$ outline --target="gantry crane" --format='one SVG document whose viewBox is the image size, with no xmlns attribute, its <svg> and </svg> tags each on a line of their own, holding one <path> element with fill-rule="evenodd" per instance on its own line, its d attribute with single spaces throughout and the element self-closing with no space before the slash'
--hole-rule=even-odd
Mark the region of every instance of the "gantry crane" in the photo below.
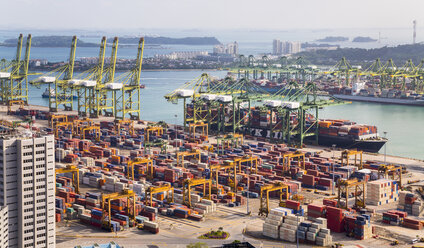
<svg viewBox="0 0 424 248">
<path fill-rule="evenodd" d="M 379 177 L 388 178 L 386 179 L 390 178 L 397 181 L 399 185 L 399 188 L 402 187 L 402 166 L 396 165 L 386 165 L 384 164 L 379 166 L 378 171 Z"/>
<path fill-rule="evenodd" d="M 49 126 L 53 129 L 55 127 L 56 123 L 64 122 L 68 122 L 68 116 L 66 115 L 51 115 L 49 119 Z"/>
<path fill-rule="evenodd" d="M 217 140 L 217 151 L 219 155 L 221 149 L 221 151 L 222 151 L 227 148 L 236 148 L 242 145 L 244 139 L 242 134 L 232 133 L 234 134 L 229 134 L 225 135 L 222 137 L 218 137 Z"/>
<path fill-rule="evenodd" d="M 72 173 L 72 183 L 75 188 L 75 191 L 78 195 L 79 193 L 79 169 L 74 165 L 68 165 L 64 168 L 56 168 L 55 171 L 55 179 L 57 175 L 57 174 Z"/>
<path fill-rule="evenodd" d="M 165 184 L 167 185 L 159 186 L 152 186 L 147 189 L 145 193 L 146 201 L 145 199 L 145 204 L 148 206 L 152 206 L 153 196 L 154 194 L 163 193 L 161 192 L 167 193 L 167 203 L 173 203 L 174 201 L 174 188 L 169 184 Z M 171 197 L 170 194 L 169 194 L 171 191 Z"/>
<path fill-rule="evenodd" d="M 123 127 L 127 127 L 130 135 L 134 135 L 135 130 L 134 129 L 134 121 L 132 120 L 125 119 L 123 120 L 116 120 L 115 123 L 115 125 L 119 136 L 121 133 L 121 128 Z"/>
<path fill-rule="evenodd" d="M 229 185 L 233 190 L 236 194 L 238 190 L 237 187 L 238 183 L 237 178 L 237 163 L 233 161 L 228 161 L 228 162 L 224 164 L 210 165 L 210 170 L 211 176 L 214 172 L 215 174 L 215 181 L 217 188 L 219 184 L 218 181 L 218 173 L 220 170 L 224 170 L 225 171 L 229 169 L 232 169 L 233 175 L 233 181 L 231 185 Z"/>
<path fill-rule="evenodd" d="M 102 83 L 105 57 L 106 43 L 106 37 L 102 37 L 97 65 L 90 69 L 78 75 L 78 79 L 74 80 L 75 84 L 72 86 L 77 90 L 78 102 L 78 115 L 83 117 L 87 117 L 94 118 L 98 117 L 97 102 L 98 104 L 98 88 Z"/>
<path fill-rule="evenodd" d="M 127 163 L 127 178 L 131 180 L 134 180 L 134 166 L 137 165 L 146 165 L 146 169 L 148 178 L 151 179 L 153 178 L 153 160 L 149 158 L 135 158 Z"/>
<path fill-rule="evenodd" d="M 260 202 L 259 215 L 264 215 L 268 216 L 270 210 L 269 201 L 269 194 L 270 192 L 279 191 L 279 202 L 282 203 L 283 199 L 283 192 L 286 192 L 284 201 L 288 199 L 288 186 L 282 182 L 278 182 L 273 184 L 267 185 L 261 187 L 260 196 Z"/>
<path fill-rule="evenodd" d="M 140 38 L 138 46 L 137 55 L 135 63 L 135 67 L 128 72 L 120 76 L 116 81 L 122 83 L 122 88 L 120 92 L 118 90 L 116 93 L 115 110 L 115 119 L 122 119 L 129 118 L 133 120 L 140 120 L 141 99 L 140 90 L 141 89 L 140 82 L 141 77 L 142 63 L 144 48 L 144 38 Z"/>
<path fill-rule="evenodd" d="M 305 154 L 301 152 L 295 152 L 297 153 L 292 153 L 284 154 L 282 155 L 283 163 L 282 162 L 283 169 L 283 173 L 285 173 L 289 171 L 290 170 L 291 160 L 297 157 L 298 167 L 304 170 L 305 168 Z"/>
<path fill-rule="evenodd" d="M 211 195 L 212 182 L 211 179 L 206 179 L 203 178 L 199 179 L 186 179 L 183 183 L 183 190 L 182 188 L 183 194 L 183 204 L 189 207 L 191 207 L 192 206 L 191 201 L 191 187 L 202 185 L 203 187 L 203 198 L 210 199 Z M 206 195 L 206 185 L 208 185 L 208 195 Z"/>
<path fill-rule="evenodd" d="M 196 130 L 197 128 L 201 128 L 201 132 L 200 135 L 206 138 L 207 141 L 208 139 L 208 124 L 201 121 L 194 123 L 190 123 L 189 126 L 189 131 L 190 137 L 193 141 L 196 137 Z"/>
<path fill-rule="evenodd" d="M 100 127 L 101 126 L 94 125 L 96 126 L 92 126 L 84 127 L 82 130 L 82 135 L 83 139 L 86 139 L 86 132 L 94 131 L 94 136 L 96 141 L 99 141 L 100 139 L 101 134 Z"/>
<path fill-rule="evenodd" d="M 22 100 L 26 104 L 28 104 L 28 77 L 30 74 L 28 73 L 30 53 L 32 37 L 30 33 L 26 40 L 26 44 L 25 57 L 22 62 L 21 58 L 23 42 L 23 36 L 21 33 L 18 40 L 17 50 L 15 60 L 11 62 L 10 66 L 6 66 L 8 67 L 3 69 L 11 70 L 8 72 L 4 71 L 0 77 L 1 87 L 1 101 L 5 104 L 12 100 Z M 36 75 L 35 73 L 30 75 Z"/>
<path fill-rule="evenodd" d="M 360 170 L 363 169 L 363 153 L 362 151 L 354 150 L 344 150 L 341 154 L 341 166 L 343 167 L 344 165 L 348 166 L 349 164 L 349 157 L 354 155 L 355 156 L 354 165 L 356 167 Z M 358 154 L 359 156 L 359 165 L 358 162 Z M 344 164 L 344 161 L 346 161 L 346 164 Z"/>
<path fill-rule="evenodd" d="M 11 115 L 12 107 L 14 104 L 18 104 L 19 105 L 19 109 L 23 109 L 25 105 L 25 102 L 22 100 L 9 100 L 7 104 L 8 108 L 7 112 L 8 116 L 10 113 Z"/>
<path fill-rule="evenodd" d="M 338 202 L 338 207 L 347 209 L 349 204 L 348 203 L 349 198 L 351 189 L 354 188 L 354 195 L 355 199 L 354 208 L 365 208 L 365 195 L 366 185 L 365 181 L 360 181 L 356 178 L 352 179 L 342 179 L 338 180 L 337 184 L 338 190 L 337 200 Z M 345 204 L 341 203 L 342 198 L 345 198 Z"/>
<path fill-rule="evenodd" d="M 59 136 L 59 130 L 61 127 L 65 127 L 64 128 L 69 130 L 69 131 L 73 132 L 73 123 L 71 122 L 57 122 L 55 125 L 54 129 L 55 137 L 58 138 Z"/>
<path fill-rule="evenodd" d="M 145 132 L 144 135 L 145 136 L 144 141 L 148 143 L 149 141 L 150 143 L 150 136 L 154 134 L 157 134 L 155 135 L 159 136 L 163 135 L 164 131 L 164 128 L 160 126 L 149 126 L 143 131 Z"/>
<path fill-rule="evenodd" d="M 194 156 L 197 160 L 199 164 L 201 159 L 201 154 L 200 150 L 193 150 L 191 151 L 177 152 L 177 166 L 184 166 L 184 161 L 185 157 L 190 156 Z"/>
<path fill-rule="evenodd" d="M 84 119 L 77 119 L 73 120 L 73 135 L 80 136 L 82 132 L 82 129 L 86 127 L 93 126 L 94 124 L 94 123 L 91 119 L 87 118 L 82 118 Z"/>
<path fill-rule="evenodd" d="M 106 228 L 111 229 L 111 201 L 126 198 L 127 200 L 127 205 L 126 212 L 129 219 L 135 223 L 136 209 L 136 195 L 134 191 L 129 189 L 124 189 L 121 193 L 102 194 L 101 197 L 102 219 L 102 226 Z M 105 203 L 107 203 L 107 210 L 105 208 Z M 106 210 L 108 218 L 107 219 L 105 215 Z M 131 204 L 131 199 L 132 201 L 132 207 Z"/>
<path fill-rule="evenodd" d="M 110 117 L 115 115 L 115 111 L 116 91 L 122 90 L 123 84 L 114 82 L 115 78 L 115 72 L 117 56 L 118 44 L 118 37 L 115 37 L 113 41 L 112 47 L 112 51 L 109 65 L 104 70 L 105 75 L 104 78 L 104 82 L 98 81 L 96 88 L 96 98 L 95 114 L 97 117 L 102 115 Z"/>
<path fill-rule="evenodd" d="M 29 83 L 38 87 L 46 84 L 48 85 L 49 99 L 49 112 L 57 112 L 59 108 L 63 107 L 65 111 L 69 111 L 73 110 L 74 90 L 74 85 L 82 82 L 73 79 L 74 67 L 76 52 L 77 41 L 77 37 L 73 36 L 71 44 L 70 53 L 68 63 L 50 72 L 44 74 Z"/>
<path fill-rule="evenodd" d="M 241 167 L 242 163 L 246 163 L 246 162 L 250 164 L 250 173 L 252 173 L 253 165 L 255 169 L 255 173 L 257 173 L 258 167 L 258 157 L 250 155 L 246 155 L 242 157 L 235 158 L 234 161 L 238 166 L 238 169 L 240 173 L 241 171 Z"/>
</svg>

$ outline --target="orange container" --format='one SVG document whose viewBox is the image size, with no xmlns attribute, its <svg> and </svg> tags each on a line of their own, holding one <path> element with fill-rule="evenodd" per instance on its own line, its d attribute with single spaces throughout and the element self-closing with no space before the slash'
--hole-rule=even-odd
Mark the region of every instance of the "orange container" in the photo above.
<svg viewBox="0 0 424 248">
<path fill-rule="evenodd" d="M 56 217 L 56 222 L 60 222 L 61 220 L 61 214 L 58 214 L 57 212 Z"/>
</svg>

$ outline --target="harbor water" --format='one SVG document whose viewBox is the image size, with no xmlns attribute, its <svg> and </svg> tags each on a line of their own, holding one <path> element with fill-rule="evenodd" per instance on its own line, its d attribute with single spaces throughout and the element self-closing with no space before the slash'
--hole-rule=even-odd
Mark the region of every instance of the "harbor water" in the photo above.
<svg viewBox="0 0 424 248">
<path fill-rule="evenodd" d="M 420 159 L 424 159 L 423 147 L 424 134 L 421 130 L 421 126 L 424 121 L 424 108 L 420 107 L 382 104 L 352 102 L 354 103 L 344 105 L 327 107 L 320 111 L 320 118 L 345 119 L 364 124 L 377 125 L 380 136 L 384 136 L 383 132 L 387 132 L 387 136 L 390 140 L 387 144 L 387 154 Z M 198 77 L 203 73 L 208 73 L 212 76 L 223 77 L 226 75 L 226 71 L 207 71 L 194 70 L 190 71 L 143 71 L 141 83 L 146 85 L 145 89 L 141 89 L 142 101 L 142 119 L 153 121 L 165 121 L 171 124 L 177 123 L 181 125 L 183 118 L 183 106 L 181 100 L 178 104 L 174 104 L 165 100 L 164 95 L 181 86 L 185 83 Z M 43 99 L 40 95 L 44 92 L 45 87 L 38 88 L 30 87 L 30 104 L 43 105 L 48 107 L 48 99 Z M 384 154 L 384 146 L 379 152 Z"/>
</svg>

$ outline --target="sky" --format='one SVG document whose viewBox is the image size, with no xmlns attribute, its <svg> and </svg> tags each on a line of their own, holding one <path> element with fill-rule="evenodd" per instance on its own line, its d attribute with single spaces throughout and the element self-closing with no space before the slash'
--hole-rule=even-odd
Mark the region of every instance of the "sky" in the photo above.
<svg viewBox="0 0 424 248">
<path fill-rule="evenodd" d="M 0 0 L 0 5 L 2 9 L 0 16 L 0 29 L 33 29 L 56 30 L 60 29 L 97 30 L 136 30 L 159 29 L 200 29 L 204 30 L 221 29 L 277 30 L 300 29 L 374 28 L 401 28 L 412 27 L 412 20 L 416 19 L 418 23 L 424 25 L 424 16 L 421 12 L 424 8 L 424 1 L 420 0 L 292 0 L 149 0 Z"/>
</svg>

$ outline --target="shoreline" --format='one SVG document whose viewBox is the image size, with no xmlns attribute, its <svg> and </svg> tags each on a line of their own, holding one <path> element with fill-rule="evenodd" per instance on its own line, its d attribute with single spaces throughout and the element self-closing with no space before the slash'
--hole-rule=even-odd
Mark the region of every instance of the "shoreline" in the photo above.
<svg viewBox="0 0 424 248">
<path fill-rule="evenodd" d="M 405 157 L 398 155 L 387 154 L 386 157 L 389 158 L 395 159 L 412 160 L 420 163 L 424 163 L 424 159 Z M 321 146 L 307 145 L 305 149 L 319 150 L 324 151 L 330 149 L 330 147 Z M 47 106 L 38 105 L 34 104 L 30 104 L 25 107 L 47 111 L 49 110 Z M 384 154 L 376 153 L 363 152 L 364 154 L 369 156 L 372 157 L 384 157 Z M 55 113 L 72 114 L 78 114 L 77 111 L 65 111 L 61 109 Z M 115 119 L 112 117 L 100 117 L 102 118 L 93 119 L 93 121 L 98 122 L 99 122 L 103 119 L 107 118 L 108 119 Z M 7 106 L 0 106 L 0 110 L 2 111 L 6 111 L 7 110 Z M 148 120 L 144 120 L 144 119 L 140 121 L 149 122 L 154 122 L 156 121 Z M 168 123 L 170 126 L 174 126 L 176 124 Z M 177 125 L 178 127 L 182 127 L 182 125 Z M 336 150 L 340 152 L 342 150 Z M 17 118 L 16 116 L 13 117 Z"/>
</svg>

